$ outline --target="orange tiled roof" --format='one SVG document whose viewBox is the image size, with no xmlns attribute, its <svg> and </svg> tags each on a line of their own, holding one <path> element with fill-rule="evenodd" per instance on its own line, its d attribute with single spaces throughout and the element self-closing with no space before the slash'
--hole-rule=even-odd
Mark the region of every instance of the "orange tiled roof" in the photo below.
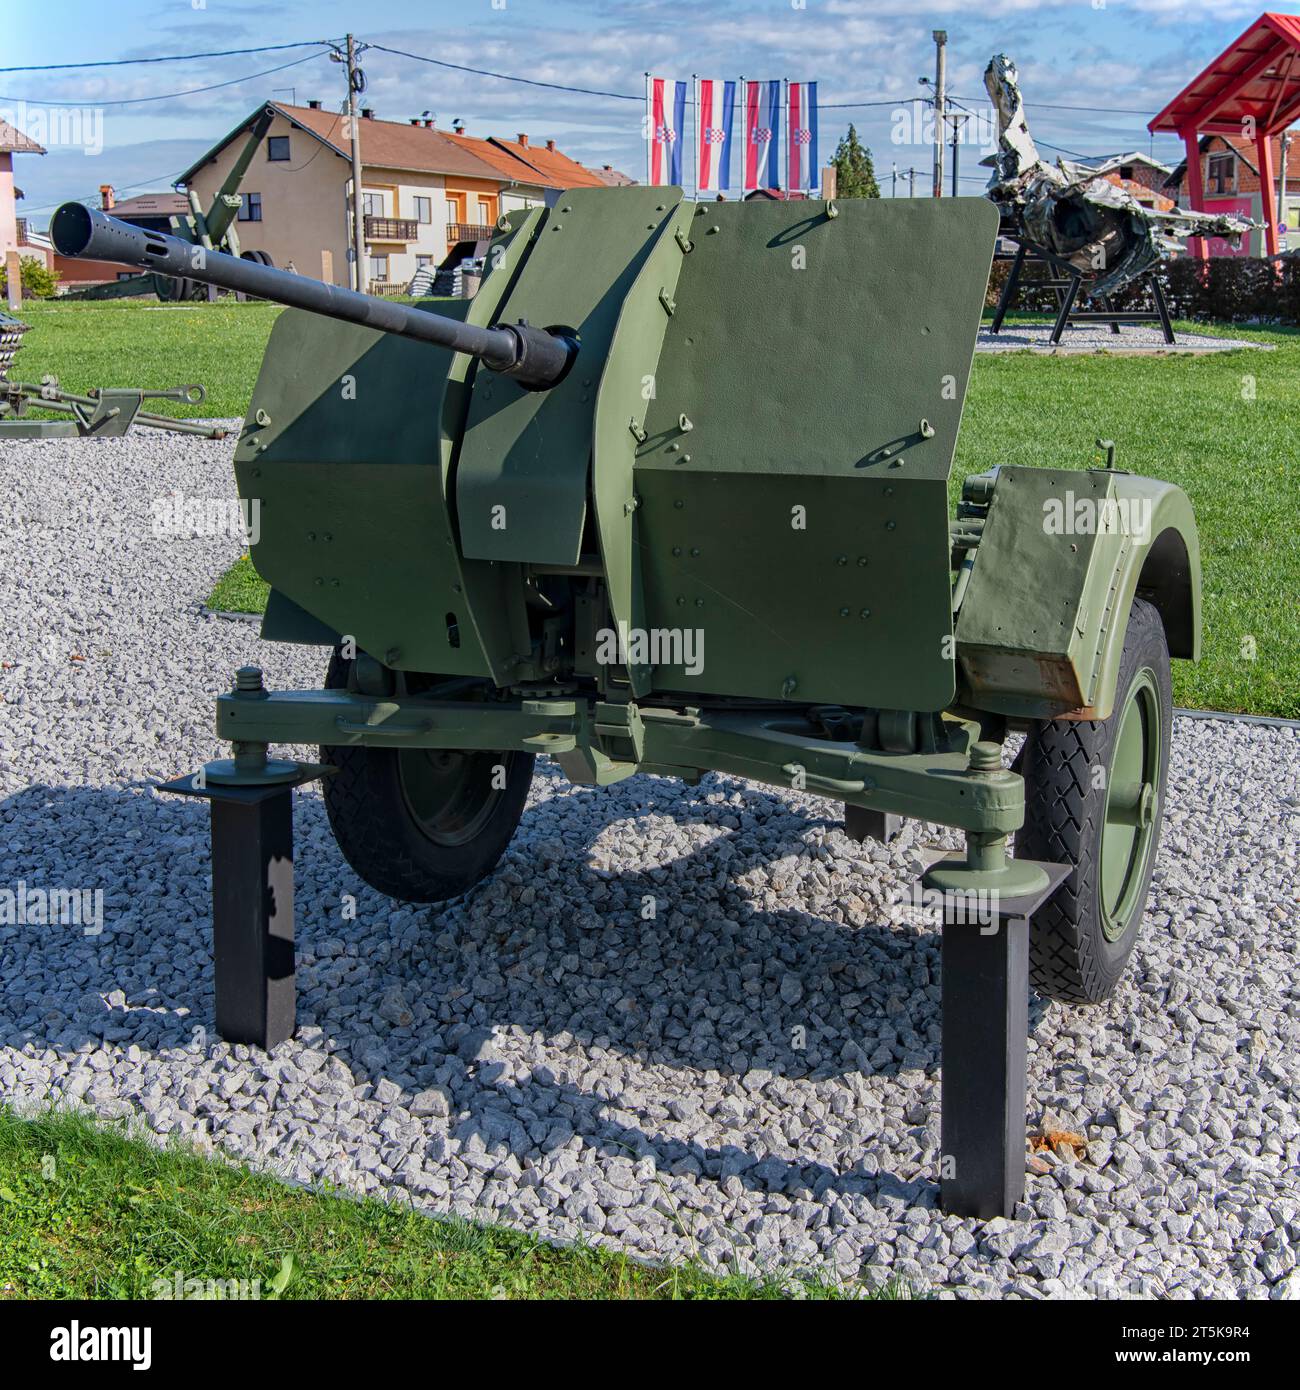
<svg viewBox="0 0 1300 1390">
<path fill-rule="evenodd" d="M 165 217 L 186 215 L 189 210 L 189 203 L 184 195 L 172 192 L 142 194 L 116 202 L 110 210 L 113 216 L 128 220 L 135 216 Z"/>
<path fill-rule="evenodd" d="M 16 127 L 0 118 L 0 152 L 45 154 L 47 150 Z"/>
<path fill-rule="evenodd" d="M 634 178 L 610 165 L 605 165 L 598 169 L 588 167 L 588 172 L 596 176 L 600 181 L 608 186 L 615 187 L 633 186 L 636 182 Z"/>
<path fill-rule="evenodd" d="M 362 116 L 359 120 L 360 141 L 363 166 L 413 170 L 491 179 L 497 176 L 499 170 L 457 143 L 455 138 L 435 128 Z M 311 131 L 345 157 L 351 151 L 344 133 L 344 118 L 342 114 L 325 110 L 274 103 L 277 109 L 293 121 Z"/>
<path fill-rule="evenodd" d="M 513 154 L 487 139 L 454 133 L 446 136 L 463 149 L 492 166 L 502 175 L 514 182 L 556 188 L 565 186 L 545 175 Z"/>
<path fill-rule="evenodd" d="M 551 186 L 561 188 L 586 187 L 604 187 L 604 181 L 580 164 L 556 149 L 536 145 L 531 142 L 509 141 L 492 136 L 491 144 L 529 165 L 547 180 Z"/>
<path fill-rule="evenodd" d="M 362 162 L 365 168 L 390 168 L 536 185 L 555 189 L 604 186 L 604 180 L 556 149 L 510 141 L 472 137 L 406 121 L 391 121 L 362 116 L 359 120 Z M 318 138 L 341 157 L 349 158 L 350 150 L 344 131 L 344 117 L 340 112 L 280 103 L 269 103 L 286 118 Z M 228 144 L 245 135 L 256 112 L 199 159 L 180 178 L 183 183 Z"/>
</svg>

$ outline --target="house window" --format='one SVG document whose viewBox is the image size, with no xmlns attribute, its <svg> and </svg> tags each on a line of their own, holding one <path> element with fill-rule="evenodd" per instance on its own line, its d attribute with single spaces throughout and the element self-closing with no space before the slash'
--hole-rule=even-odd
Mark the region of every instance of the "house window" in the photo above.
<svg viewBox="0 0 1300 1390">
<path fill-rule="evenodd" d="M 1236 178 L 1236 159 L 1234 154 L 1214 154 L 1209 157 L 1208 164 L 1207 191 L 1216 194 L 1229 194 L 1235 192 Z"/>
<path fill-rule="evenodd" d="M 241 195 L 241 203 L 237 216 L 239 221 L 251 221 L 258 222 L 262 221 L 262 201 L 260 193 L 246 192 Z"/>
<path fill-rule="evenodd" d="M 1134 165 L 1121 165 L 1119 172 L 1121 179 L 1130 180 L 1134 179 Z"/>
<path fill-rule="evenodd" d="M 430 268 L 433 263 L 433 256 L 426 254 L 417 254 L 416 259 L 417 268 Z"/>
<path fill-rule="evenodd" d="M 368 258 L 368 273 L 371 280 L 378 281 L 384 281 L 388 280 L 389 257 L 385 255 L 373 255 Z"/>
<path fill-rule="evenodd" d="M 381 217 L 385 216 L 384 201 L 384 195 L 380 193 L 363 192 L 363 211 L 366 216 Z"/>
<path fill-rule="evenodd" d="M 449 196 L 446 200 L 446 216 L 449 223 L 458 223 L 461 217 L 460 210 L 460 200 Z"/>
<path fill-rule="evenodd" d="M 414 205 L 415 219 L 422 224 L 430 224 L 432 220 L 432 198 L 418 195 L 414 197 Z"/>
<path fill-rule="evenodd" d="M 290 136 L 270 136 L 267 141 L 267 156 L 269 161 L 288 161 L 290 157 Z"/>
<path fill-rule="evenodd" d="M 478 204 L 479 210 L 479 219 L 480 225 L 490 225 L 494 220 L 491 208 L 491 202 L 487 199 L 480 199 Z"/>
</svg>

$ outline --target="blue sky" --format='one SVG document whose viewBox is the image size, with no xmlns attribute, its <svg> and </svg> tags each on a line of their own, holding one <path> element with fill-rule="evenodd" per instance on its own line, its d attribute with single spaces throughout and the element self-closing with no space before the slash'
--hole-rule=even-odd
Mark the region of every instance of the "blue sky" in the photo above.
<svg viewBox="0 0 1300 1390">
<path fill-rule="evenodd" d="M 891 163 L 929 167 L 926 147 L 892 142 L 898 108 L 829 109 L 829 103 L 909 101 L 923 91 L 916 78 L 933 72 L 932 28 L 948 29 L 950 90 L 973 106 L 984 97 L 981 75 L 990 54 L 1003 50 L 1019 63 L 1035 136 L 1066 150 L 1093 156 L 1149 146 L 1145 122 L 1264 8 L 1255 0 L 953 0 L 931 4 L 889 0 L 374 0 L 282 0 L 274 6 L 243 0 L 60 0 L 49 10 L 25 3 L 8 17 L 1 67 L 156 56 L 338 37 L 350 28 L 364 40 L 498 72 L 620 93 L 642 93 L 646 68 L 664 76 L 784 77 L 821 83 L 823 160 L 852 119 L 887 183 Z M 306 50 L 67 72 L 0 73 L 0 113 L 23 114 L 66 103 L 90 103 L 74 141 L 16 161 L 17 180 L 28 196 L 20 207 L 38 226 L 63 198 L 93 196 L 101 183 L 158 190 L 264 99 L 319 99 L 335 110 L 343 95 L 342 68 Z M 430 109 L 444 126 L 460 116 L 471 133 L 550 138 L 583 163 L 612 163 L 640 178 L 645 174 L 639 103 L 547 90 L 460 73 L 372 51 L 362 61 L 370 85 L 366 99 L 380 117 L 402 120 Z M 976 150 L 963 152 L 964 192 L 980 192 Z M 1161 136 L 1154 152 L 1171 164 L 1181 156 L 1175 141 Z M 155 101 L 138 100 L 233 81 L 217 90 Z M 1089 111 L 1053 110 L 1034 102 L 1101 108 Z"/>
</svg>

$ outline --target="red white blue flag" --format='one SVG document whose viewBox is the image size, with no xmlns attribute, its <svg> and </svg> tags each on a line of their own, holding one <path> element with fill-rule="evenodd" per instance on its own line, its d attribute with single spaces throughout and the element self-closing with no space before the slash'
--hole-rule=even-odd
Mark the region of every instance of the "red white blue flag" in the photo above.
<svg viewBox="0 0 1300 1390">
<path fill-rule="evenodd" d="M 780 127 L 779 116 L 781 83 L 779 79 L 770 81 L 748 81 L 744 83 L 745 133 L 744 192 L 761 188 L 779 189 L 780 185 L 779 152 L 780 144 Z"/>
<path fill-rule="evenodd" d="M 814 194 L 819 191 L 817 82 L 788 82 L 788 90 L 787 187 L 789 191 L 806 191 Z"/>
<path fill-rule="evenodd" d="M 730 175 L 732 138 L 736 85 L 734 81 L 699 79 L 697 88 L 698 191 L 730 190 Z"/>
<path fill-rule="evenodd" d="M 649 183 L 653 185 L 681 185 L 685 129 L 686 82 L 654 77 L 649 77 L 648 84 L 647 136 L 649 152 Z"/>
</svg>

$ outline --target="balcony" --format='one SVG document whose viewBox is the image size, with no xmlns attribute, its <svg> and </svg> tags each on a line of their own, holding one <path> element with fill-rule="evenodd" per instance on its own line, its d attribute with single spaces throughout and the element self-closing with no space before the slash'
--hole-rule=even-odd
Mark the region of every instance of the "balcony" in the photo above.
<svg viewBox="0 0 1300 1390">
<path fill-rule="evenodd" d="M 417 220 L 382 217 L 366 214 L 364 218 L 364 234 L 367 241 L 408 243 L 417 240 L 419 224 Z"/>
<path fill-rule="evenodd" d="M 493 236 L 495 229 L 491 224 L 476 224 L 453 222 L 447 224 L 447 238 L 449 242 L 488 240 Z"/>
</svg>

